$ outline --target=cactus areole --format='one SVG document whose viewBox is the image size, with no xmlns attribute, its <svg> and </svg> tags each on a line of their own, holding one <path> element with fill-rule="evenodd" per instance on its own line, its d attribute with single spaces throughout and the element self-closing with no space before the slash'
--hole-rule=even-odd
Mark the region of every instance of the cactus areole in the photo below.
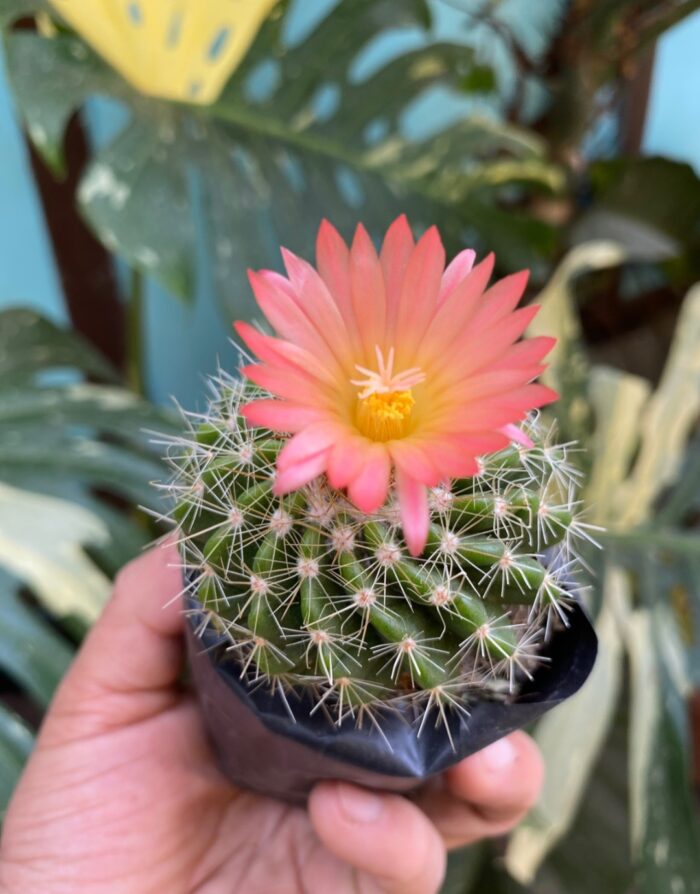
<svg viewBox="0 0 700 894">
<path fill-rule="evenodd" d="M 404 217 L 389 229 L 379 255 L 361 227 L 349 249 L 327 223 L 319 233 L 318 269 L 286 252 L 287 278 L 266 270 L 250 277 L 273 336 L 239 323 L 238 332 L 260 362 L 244 366 L 240 378 L 223 372 L 211 382 L 212 396 L 205 414 L 186 414 L 188 432 L 170 443 L 172 511 L 184 568 L 184 596 L 194 681 L 222 767 L 238 785 L 300 802 L 319 778 L 341 778 L 384 789 L 408 790 L 458 760 L 532 720 L 579 689 L 595 659 L 596 637 L 576 599 L 577 544 L 592 539 L 575 499 L 579 473 L 571 458 L 571 446 L 557 442 L 555 425 L 541 421 L 536 410 L 557 395 L 532 381 L 543 369 L 542 358 L 552 346 L 551 339 L 519 339 L 536 309 L 515 309 L 527 281 L 520 273 L 487 287 L 493 260 L 474 265 L 473 252 L 463 252 L 444 270 L 444 251 L 434 228 L 415 243 Z"/>
</svg>

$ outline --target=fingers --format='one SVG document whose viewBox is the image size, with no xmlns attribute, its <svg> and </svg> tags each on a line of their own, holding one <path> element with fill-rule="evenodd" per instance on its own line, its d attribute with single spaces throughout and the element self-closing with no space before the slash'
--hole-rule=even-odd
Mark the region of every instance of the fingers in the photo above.
<svg viewBox="0 0 700 894">
<path fill-rule="evenodd" d="M 99 732 L 101 727 L 124 725 L 154 711 L 178 678 L 183 661 L 181 608 L 178 597 L 182 587 L 178 553 L 173 545 L 169 543 L 153 549 L 126 566 L 117 577 L 112 597 L 84 643 L 68 674 L 61 685 L 44 725 L 44 736 L 55 734 L 68 738 Z"/>
<path fill-rule="evenodd" d="M 315 787 L 309 801 L 309 814 L 316 833 L 328 850 L 360 872 L 371 876 L 379 889 L 387 894 L 435 894 L 439 891 L 445 872 L 445 853 L 443 844 L 435 828 L 418 807 L 398 795 L 379 794 L 350 784 L 324 781 Z"/>
<path fill-rule="evenodd" d="M 542 759 L 535 743 L 525 733 L 516 732 L 457 764 L 444 774 L 441 788 L 426 791 L 417 800 L 443 837 L 447 848 L 459 847 L 487 837 L 502 835 L 514 827 L 535 804 L 543 782 L 544 770 Z"/>
</svg>

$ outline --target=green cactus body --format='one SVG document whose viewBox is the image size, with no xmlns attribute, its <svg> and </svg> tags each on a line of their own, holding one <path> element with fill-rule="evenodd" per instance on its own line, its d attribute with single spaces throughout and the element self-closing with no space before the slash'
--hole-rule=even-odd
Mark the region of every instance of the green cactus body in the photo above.
<svg viewBox="0 0 700 894">
<path fill-rule="evenodd" d="M 430 534 L 423 556 L 411 558 L 404 545 L 396 507 L 391 503 L 370 517 L 358 511 L 322 479 L 282 499 L 272 495 L 275 461 L 284 441 L 267 431 L 248 428 L 238 408 L 251 397 L 251 387 L 223 374 L 206 417 L 191 418 L 189 434 L 176 442 L 169 457 L 174 473 L 170 486 L 175 501 L 172 513 L 190 583 L 185 591 L 199 602 L 213 625 L 226 634 L 243 673 L 277 688 L 303 688 L 336 719 L 391 704 L 450 705 L 465 709 L 473 698 L 497 698 L 517 687 L 539 662 L 542 645 L 551 628 L 566 621 L 577 537 L 587 536 L 573 500 L 577 473 L 567 460 L 567 446 L 553 444 L 553 435 L 534 418 L 524 425 L 534 447 L 512 447 L 484 458 L 478 475 L 433 489 Z"/>
</svg>

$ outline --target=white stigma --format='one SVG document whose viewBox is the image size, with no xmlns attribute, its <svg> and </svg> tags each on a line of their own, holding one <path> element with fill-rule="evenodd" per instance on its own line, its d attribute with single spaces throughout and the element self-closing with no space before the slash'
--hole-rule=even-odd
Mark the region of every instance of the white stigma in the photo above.
<svg viewBox="0 0 700 894">
<path fill-rule="evenodd" d="M 426 376 L 417 366 L 398 374 L 394 374 L 395 348 L 391 347 L 385 362 L 383 352 L 379 345 L 375 345 L 378 371 L 371 370 L 358 364 L 354 367 L 367 378 L 351 380 L 351 384 L 363 389 L 359 394 L 359 399 L 365 399 L 373 394 L 385 394 L 400 391 L 405 391 L 425 381 Z"/>
</svg>

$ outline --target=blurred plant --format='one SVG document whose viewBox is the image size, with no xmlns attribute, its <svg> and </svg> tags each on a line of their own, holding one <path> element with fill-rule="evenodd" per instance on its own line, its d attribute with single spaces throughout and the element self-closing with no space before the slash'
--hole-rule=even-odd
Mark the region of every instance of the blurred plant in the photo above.
<svg viewBox="0 0 700 894">
<path fill-rule="evenodd" d="M 552 360 L 550 381 L 559 385 L 564 395 L 557 408 L 564 430 L 586 436 L 589 485 L 584 497 L 593 519 L 607 528 L 600 537 L 604 550 L 590 556 L 592 605 L 597 613 L 599 659 L 591 677 L 580 693 L 540 722 L 534 734 L 545 754 L 548 771 L 541 803 L 512 836 L 505 855 L 505 867 L 524 885 L 576 894 L 598 889 L 610 894 L 700 891 L 700 860 L 696 849 L 700 827 L 690 781 L 693 746 L 688 718 L 688 696 L 700 680 L 700 535 L 697 511 L 700 500 L 700 469 L 695 442 L 700 412 L 700 287 L 696 286 L 686 297 L 664 373 L 655 391 L 646 379 L 588 362 L 574 300 L 574 279 L 588 271 L 621 263 L 625 251 L 611 243 L 592 243 L 578 247 L 567 257 L 541 297 L 542 310 L 532 331 L 556 331 L 560 339 Z M 611 737 L 615 721 L 629 709 L 626 743 Z M 606 853 L 596 826 L 618 832 L 615 850 Z M 490 875 L 489 890 L 508 892 L 522 889 Z M 614 824 L 627 816 L 630 822 L 627 847 Z M 580 853 L 581 842 L 598 841 L 598 848 Z M 629 791 L 619 791 L 626 761 Z M 614 776 L 605 776 L 605 765 L 617 766 Z M 595 797 L 598 810 L 585 807 Z M 590 778 L 594 768 L 604 781 Z"/>
<path fill-rule="evenodd" d="M 523 129 L 483 115 L 436 127 L 430 135 L 409 137 L 405 119 L 428 92 L 440 88 L 458 94 L 473 68 L 473 51 L 462 43 L 440 41 L 430 32 L 430 7 L 424 0 L 361 0 L 339 4 L 300 35 L 294 4 L 280 3 L 274 10 L 216 103 L 201 107 L 149 99 L 135 92 L 76 36 L 62 30 L 49 38 L 26 32 L 9 32 L 6 37 L 7 62 L 18 105 L 37 149 L 59 175 L 63 169 L 62 140 L 67 119 L 93 95 L 108 95 L 128 108 L 129 121 L 113 142 L 95 153 L 78 193 L 83 213 L 105 245 L 185 298 L 194 290 L 196 256 L 206 253 L 205 267 L 218 286 L 227 317 L 245 312 L 243 273 L 248 266 L 271 266 L 273 246 L 284 243 L 300 254 L 310 255 L 320 219 L 327 215 L 348 231 L 360 215 L 373 232 L 383 231 L 388 220 L 404 211 L 424 226 L 437 222 L 455 247 L 485 239 L 508 268 L 551 258 L 556 242 L 556 229 L 523 211 L 523 195 L 554 195 L 564 186 L 560 170 L 546 160 L 544 141 Z M 409 29 L 417 34 L 416 47 L 379 66 L 372 62 L 372 49 L 381 38 Z M 2 0 L 0 25 L 42 7 L 41 0 Z M 515 187 L 517 203 L 507 195 Z"/>
<path fill-rule="evenodd" d="M 31 744 L 32 730 L 8 705 L 20 702 L 24 714 L 34 717 L 45 707 L 69 662 L 82 631 L 96 617 L 108 593 L 110 576 L 145 545 L 152 536 L 148 526 L 131 506 L 137 502 L 154 508 L 151 481 L 161 476 L 163 468 L 146 443 L 143 427 L 170 430 L 170 417 L 118 386 L 114 370 L 81 339 L 27 310 L 9 310 L 0 314 L 0 665 L 3 678 L 0 709 L 0 812 L 4 805 Z"/>
</svg>

